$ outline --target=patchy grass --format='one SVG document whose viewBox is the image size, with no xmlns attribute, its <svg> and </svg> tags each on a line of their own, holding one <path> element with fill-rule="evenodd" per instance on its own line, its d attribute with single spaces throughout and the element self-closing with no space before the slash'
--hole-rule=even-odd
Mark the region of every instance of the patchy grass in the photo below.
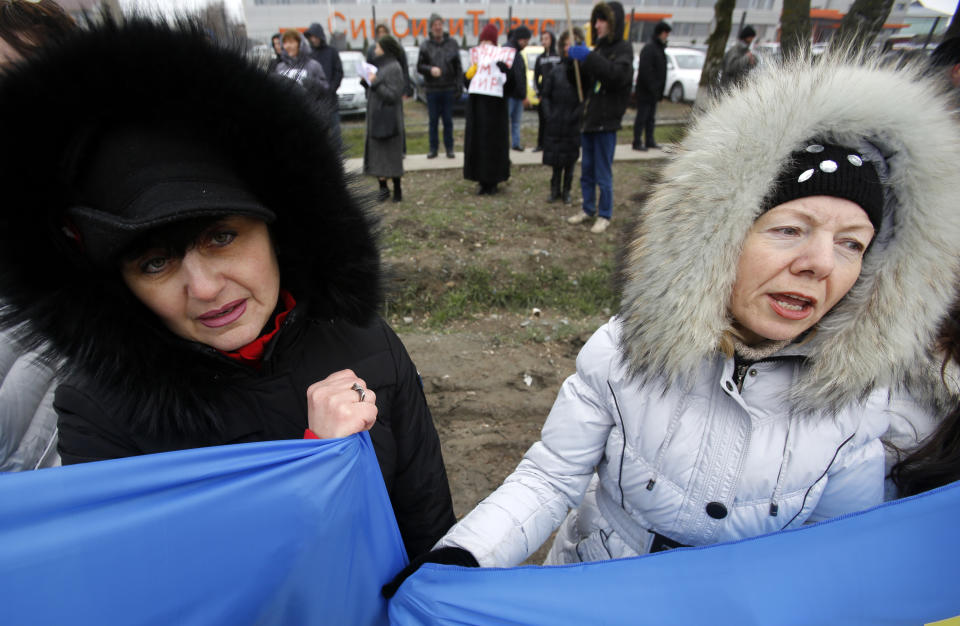
<svg viewBox="0 0 960 626">
<path fill-rule="evenodd" d="M 474 184 L 463 180 L 459 169 L 408 173 L 404 178 L 405 202 L 378 204 L 383 220 L 381 236 L 384 258 L 391 271 L 392 283 L 385 311 L 391 323 L 436 329 L 491 313 L 530 313 L 535 306 L 554 317 L 569 317 L 575 329 L 575 320 L 616 310 L 618 299 L 614 282 L 617 254 L 639 212 L 638 199 L 658 176 L 663 161 L 615 162 L 614 167 L 614 217 L 610 229 L 600 236 L 589 233 L 589 224 L 569 226 L 564 219 L 579 210 L 579 187 L 575 180 L 573 205 L 547 202 L 550 168 L 539 166 L 513 167 L 511 179 L 496 196 L 476 196 Z M 527 330 L 531 341 L 549 341 L 564 329 L 545 330 L 534 327 Z"/>
</svg>

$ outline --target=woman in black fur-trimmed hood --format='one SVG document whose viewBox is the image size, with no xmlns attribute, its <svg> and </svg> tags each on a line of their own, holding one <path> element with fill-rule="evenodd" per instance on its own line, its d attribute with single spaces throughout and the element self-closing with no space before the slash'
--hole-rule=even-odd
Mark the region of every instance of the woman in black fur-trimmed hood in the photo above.
<svg viewBox="0 0 960 626">
<path fill-rule="evenodd" d="M 293 84 L 263 74 L 233 52 L 212 46 L 198 28 L 183 23 L 175 28 L 136 19 L 120 25 L 111 21 L 50 45 L 0 78 L 0 131 L 9 147 L 0 157 L 0 178 L 6 199 L 0 215 L 0 327 L 16 329 L 23 340 L 63 360 L 64 382 L 57 391 L 61 453 L 65 464 L 202 446 L 301 437 L 340 437 L 368 428 L 409 555 L 428 549 L 455 520 L 438 440 L 415 368 L 398 338 L 376 312 L 381 296 L 381 267 L 370 214 L 349 188 L 340 157 L 328 143 L 326 122 Z"/>
</svg>

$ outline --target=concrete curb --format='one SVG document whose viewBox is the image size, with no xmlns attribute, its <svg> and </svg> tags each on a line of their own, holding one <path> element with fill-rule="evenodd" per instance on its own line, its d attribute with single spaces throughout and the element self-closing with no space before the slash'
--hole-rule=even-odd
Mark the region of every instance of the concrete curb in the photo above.
<svg viewBox="0 0 960 626">
<path fill-rule="evenodd" d="M 432 159 L 427 159 L 425 154 L 407 155 L 404 160 L 403 164 L 405 172 L 416 171 L 450 169 L 463 169 L 463 152 L 455 152 L 454 158 L 449 158 L 443 153 Z M 663 144 L 661 149 L 657 149 L 646 151 L 634 151 L 629 144 L 618 144 L 615 150 L 614 161 L 633 161 L 657 159 L 667 157 L 673 150 L 673 144 Z M 533 153 L 531 149 L 527 149 L 522 152 L 511 150 L 510 155 L 511 165 L 542 164 L 542 152 Z M 363 158 L 357 158 L 345 159 L 345 169 L 349 172 L 362 172 L 363 164 Z"/>
</svg>

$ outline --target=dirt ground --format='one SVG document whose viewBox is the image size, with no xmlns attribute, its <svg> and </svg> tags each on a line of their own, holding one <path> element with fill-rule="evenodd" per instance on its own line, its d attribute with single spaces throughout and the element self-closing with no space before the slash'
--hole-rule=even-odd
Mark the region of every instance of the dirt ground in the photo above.
<svg viewBox="0 0 960 626">
<path fill-rule="evenodd" d="M 539 438 L 540 430 L 563 380 L 574 371 L 576 355 L 589 333 L 565 341 L 511 343 L 506 345 L 494 340 L 525 322 L 551 325 L 551 320 L 494 314 L 488 318 L 468 324 L 454 332 L 405 332 L 402 338 L 419 369 L 441 441 L 456 512 L 459 518 L 495 489 L 515 467 L 528 447 Z M 547 545 L 529 560 L 533 563 L 541 563 L 546 553 Z"/>
<path fill-rule="evenodd" d="M 420 370 L 441 442 L 458 518 L 468 512 L 513 470 L 529 446 L 536 441 L 562 382 L 575 371 L 575 358 L 587 338 L 613 313 L 607 308 L 584 315 L 545 307 L 536 314 L 533 305 L 520 311 L 489 307 L 438 326 L 416 311 L 387 315 Z M 617 162 L 614 169 L 615 199 L 614 219 L 608 232 L 598 236 L 588 233 L 589 225 L 569 226 L 563 219 L 579 209 L 579 192 L 572 206 L 545 203 L 549 168 L 533 166 L 514 168 L 510 181 L 497 196 L 475 196 L 474 184 L 463 180 L 460 170 L 408 173 L 404 178 L 405 202 L 379 204 L 387 236 L 384 256 L 397 281 L 439 293 L 465 280 L 459 269 L 471 264 L 485 267 L 499 265 L 529 272 L 545 264 L 572 272 L 611 261 L 639 210 L 638 197 L 659 170 L 660 162 L 644 165 Z M 541 563 L 550 542 L 527 562 Z"/>
</svg>

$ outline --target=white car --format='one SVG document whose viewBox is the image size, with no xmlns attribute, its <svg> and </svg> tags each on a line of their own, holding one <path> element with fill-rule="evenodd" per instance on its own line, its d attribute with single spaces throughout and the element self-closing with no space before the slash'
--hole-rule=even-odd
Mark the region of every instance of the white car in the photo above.
<svg viewBox="0 0 960 626">
<path fill-rule="evenodd" d="M 340 85 L 337 90 L 339 115 L 365 114 L 367 103 L 366 90 L 360 82 L 361 78 L 358 72 L 358 65 L 365 61 L 365 56 L 359 51 L 340 51 L 339 53 L 344 75 Z"/>
<path fill-rule="evenodd" d="M 667 47 L 665 51 L 667 60 L 667 71 L 664 94 L 663 95 L 675 103 L 683 101 L 695 101 L 702 70 L 705 60 L 705 55 L 702 51 L 690 48 L 672 47 Z"/>
</svg>

